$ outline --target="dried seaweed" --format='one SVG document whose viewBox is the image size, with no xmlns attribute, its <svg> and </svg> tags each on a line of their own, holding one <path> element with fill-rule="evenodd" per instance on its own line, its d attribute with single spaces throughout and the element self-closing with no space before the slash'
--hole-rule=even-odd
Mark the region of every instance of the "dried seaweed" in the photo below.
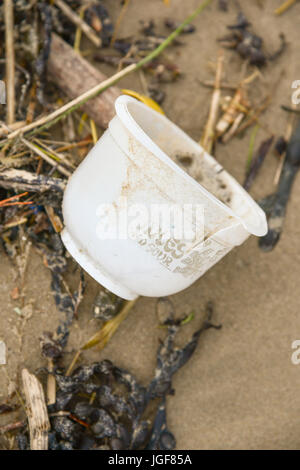
<svg viewBox="0 0 300 470">
<path fill-rule="evenodd" d="M 255 65 L 259 67 L 264 65 L 269 61 L 274 60 L 280 56 L 284 52 L 286 45 L 285 36 L 281 32 L 279 36 L 280 44 L 278 50 L 271 54 L 263 51 L 263 38 L 249 30 L 250 23 L 241 10 L 237 16 L 237 20 L 235 24 L 227 26 L 233 33 L 224 37 L 219 40 L 223 45 L 236 50 L 241 57 L 248 60 L 250 64 Z"/>
<path fill-rule="evenodd" d="M 108 11 L 104 6 L 104 5 L 99 2 L 93 5 L 92 5 L 85 10 L 85 17 L 87 22 L 98 32 L 101 38 L 103 47 L 107 47 L 110 45 L 114 30 L 114 27 L 110 17 Z"/>
<path fill-rule="evenodd" d="M 247 172 L 245 180 L 243 185 L 246 190 L 249 190 L 262 165 L 271 146 L 275 137 L 272 136 L 266 140 L 262 142 L 252 160 L 250 164 L 249 169 Z"/>
<path fill-rule="evenodd" d="M 54 372 L 58 390 L 55 403 L 48 407 L 51 424 L 51 429 L 48 435 L 49 449 L 54 450 L 79 449 L 111 449 L 115 450 L 130 449 L 151 449 L 170 450 L 175 448 L 176 442 L 172 432 L 168 429 L 166 411 L 166 396 L 172 392 L 172 377 L 190 358 L 195 350 L 201 333 L 210 327 L 219 328 L 211 323 L 212 307 L 209 303 L 207 309 L 207 317 L 202 326 L 194 334 L 191 340 L 181 349 L 174 345 L 175 336 L 181 325 L 176 321 L 169 325 L 165 339 L 159 346 L 157 356 L 157 364 L 152 381 L 145 388 L 128 370 L 116 366 L 108 360 L 80 366 L 69 376 L 64 375 L 63 371 L 57 367 Z M 52 337 L 48 336 L 47 351 L 46 356 L 59 357 L 61 351 Z M 18 439 L 19 447 L 26 448 L 27 429 L 20 434 Z M 45 342 L 41 342 L 44 354 L 45 352 Z M 170 322 L 174 312 L 171 312 Z"/>
<path fill-rule="evenodd" d="M 219 10 L 224 11 L 224 12 L 228 11 L 228 0 L 218 0 L 218 6 Z"/>
<path fill-rule="evenodd" d="M 107 321 L 113 318 L 119 311 L 124 301 L 121 298 L 107 290 L 108 289 L 102 288 L 99 292 L 95 298 L 93 304 L 93 314 L 96 319 L 103 321 Z"/>
<path fill-rule="evenodd" d="M 264 200 L 262 204 L 269 215 L 268 222 L 268 232 L 264 237 L 260 238 L 259 243 L 260 248 L 264 251 L 271 251 L 277 244 L 280 238 L 283 226 L 287 206 L 290 196 L 293 184 L 300 167 L 300 120 L 287 146 L 287 150 L 278 186 L 276 193 Z"/>
</svg>

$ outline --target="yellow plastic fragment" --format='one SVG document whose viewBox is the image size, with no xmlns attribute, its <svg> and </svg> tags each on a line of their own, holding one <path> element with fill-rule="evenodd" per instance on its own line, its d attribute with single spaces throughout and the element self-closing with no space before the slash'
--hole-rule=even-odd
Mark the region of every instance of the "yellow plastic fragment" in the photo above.
<svg viewBox="0 0 300 470">
<path fill-rule="evenodd" d="M 122 93 L 133 97 L 137 99 L 147 105 L 151 108 L 158 112 L 162 114 L 165 114 L 161 107 L 151 98 L 148 97 L 142 94 L 136 92 L 132 90 L 126 89 L 122 89 Z"/>
</svg>

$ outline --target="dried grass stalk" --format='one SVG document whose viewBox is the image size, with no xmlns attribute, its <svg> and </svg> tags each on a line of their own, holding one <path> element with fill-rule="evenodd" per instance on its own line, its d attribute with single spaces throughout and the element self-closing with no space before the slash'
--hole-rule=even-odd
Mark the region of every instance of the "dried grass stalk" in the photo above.
<svg viewBox="0 0 300 470">
<path fill-rule="evenodd" d="M 26 408 L 29 425 L 30 437 L 30 446 L 31 450 L 48 450 L 48 433 L 50 426 L 44 394 L 42 386 L 38 379 L 26 369 L 23 369 L 22 374 L 22 379 L 26 402 Z"/>
<path fill-rule="evenodd" d="M 14 40 L 13 36 L 14 32 L 13 2 L 14 0 L 5 0 L 4 3 L 5 32 L 6 56 L 6 75 L 7 97 L 7 125 L 14 123 L 15 119 L 15 63 L 14 44 Z"/>
</svg>

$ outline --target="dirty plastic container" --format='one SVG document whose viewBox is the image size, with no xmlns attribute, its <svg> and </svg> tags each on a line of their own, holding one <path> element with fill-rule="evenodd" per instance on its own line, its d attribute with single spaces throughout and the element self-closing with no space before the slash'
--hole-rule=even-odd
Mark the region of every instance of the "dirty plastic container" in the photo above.
<svg viewBox="0 0 300 470">
<path fill-rule="evenodd" d="M 62 233 L 62 239 L 67 249 L 79 264 L 97 281 L 118 296 L 131 300 L 140 295 L 155 297 L 173 294 L 188 287 L 234 247 L 244 242 L 250 234 L 262 236 L 268 232 L 265 214 L 244 189 L 199 145 L 167 118 L 131 97 L 121 96 L 115 101 L 116 115 L 110 122 L 108 128 L 71 177 L 64 194 L 63 209 L 65 227 Z M 164 233 L 160 225 L 157 234 L 153 229 L 151 217 L 147 227 L 147 218 L 135 225 L 130 219 L 130 236 L 124 235 L 125 219 L 131 209 L 166 207 L 180 208 L 193 207 L 203 208 L 202 218 L 195 219 L 191 212 L 187 217 L 196 234 L 193 239 L 173 237 L 169 232 Z M 231 195 L 229 206 L 223 203 L 190 176 L 170 158 L 180 154 L 202 159 L 203 164 L 212 170 L 229 190 Z M 176 219 L 172 219 L 172 229 L 176 228 Z"/>
</svg>

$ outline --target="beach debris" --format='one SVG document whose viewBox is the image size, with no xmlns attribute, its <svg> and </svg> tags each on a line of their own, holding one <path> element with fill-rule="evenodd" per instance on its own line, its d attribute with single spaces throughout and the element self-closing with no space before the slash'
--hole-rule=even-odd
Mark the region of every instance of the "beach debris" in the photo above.
<svg viewBox="0 0 300 470">
<path fill-rule="evenodd" d="M 133 97 L 137 99 L 142 102 L 148 106 L 161 114 L 164 114 L 164 112 L 160 106 L 151 98 L 140 93 L 138 93 L 132 90 L 126 89 L 122 89 L 122 93 Z"/>
<path fill-rule="evenodd" d="M 218 0 L 218 6 L 219 10 L 224 11 L 224 12 L 228 11 L 228 0 Z"/>
<path fill-rule="evenodd" d="M 3 426 L 0 426 L 0 435 L 3 434 L 17 430 L 21 429 L 19 428 L 23 428 L 26 426 L 26 422 L 25 420 L 23 421 L 20 420 L 12 423 L 9 423 Z M 27 440 L 26 441 L 27 443 Z"/>
<path fill-rule="evenodd" d="M 262 165 L 272 145 L 275 136 L 271 136 L 271 137 L 263 141 L 254 155 L 252 159 L 246 172 L 245 182 L 244 180 L 243 186 L 248 192 L 250 188 Z"/>
<path fill-rule="evenodd" d="M 36 86 L 36 96 L 42 106 L 43 105 L 47 110 L 48 106 L 47 102 L 45 99 L 45 86 L 47 82 L 47 65 L 51 47 L 52 19 L 52 11 L 50 5 L 45 1 L 40 1 L 37 5 L 39 11 L 41 16 L 41 22 L 43 26 L 43 30 L 44 38 L 43 36 L 42 46 L 39 52 L 35 62 L 35 72 L 36 78 L 35 82 Z"/>
<path fill-rule="evenodd" d="M 24 192 L 24 193 L 7 198 L 3 200 L 0 200 L 0 208 L 17 205 L 29 205 L 33 204 L 32 201 L 20 201 L 19 199 L 23 197 L 28 195 L 28 192 Z"/>
<path fill-rule="evenodd" d="M 147 90 L 149 97 L 151 98 L 160 105 L 162 105 L 165 99 L 166 95 L 166 93 L 159 88 L 159 84 L 154 82 L 148 85 Z"/>
<path fill-rule="evenodd" d="M 233 31 L 233 33 L 224 37 L 219 39 L 223 46 L 228 48 L 235 49 L 243 59 L 247 59 L 251 65 L 255 65 L 259 67 L 265 65 L 268 61 L 277 59 L 283 52 L 286 46 L 285 36 L 281 32 L 279 36 L 281 43 L 277 51 L 272 54 L 269 54 L 263 51 L 263 41 L 262 37 L 255 34 L 248 29 L 251 24 L 245 16 L 243 12 L 240 11 L 237 17 L 236 24 L 227 26 L 227 28 Z"/>
<path fill-rule="evenodd" d="M 15 406 L 9 405 L 7 403 L 3 403 L 1 404 L 0 405 L 0 415 L 13 412 L 14 411 L 19 407 Z"/>
<path fill-rule="evenodd" d="M 14 33 L 14 13 L 13 0 L 5 0 L 3 6 L 4 10 L 5 30 L 5 36 L 6 68 L 6 82 L 7 107 L 6 105 L 7 112 L 6 121 L 8 125 L 9 125 L 15 122 L 15 65 Z"/>
<path fill-rule="evenodd" d="M 222 108 L 223 114 L 219 120 L 216 125 L 216 133 L 219 138 L 223 141 L 228 141 L 233 132 L 231 130 L 230 134 L 225 135 L 231 129 L 236 130 L 245 116 L 248 112 L 250 107 L 249 102 L 247 98 L 247 93 L 245 87 L 241 86 L 237 88 L 237 89 L 233 97 L 229 96 L 225 97 L 222 103 Z"/>
<path fill-rule="evenodd" d="M 176 441 L 174 436 L 168 429 L 167 425 L 166 406 L 166 402 L 165 398 L 164 398 L 158 408 L 154 421 L 153 427 L 151 431 L 151 435 L 146 450 L 171 450 L 175 449 L 176 445 Z"/>
<path fill-rule="evenodd" d="M 174 342 L 176 334 L 182 326 L 177 322 L 172 313 L 170 317 L 166 335 L 159 347 L 157 355 L 157 363 L 153 378 L 147 387 L 141 384 L 128 370 L 117 366 L 107 359 L 88 365 L 81 365 L 69 375 L 64 374 L 62 369 L 56 365 L 53 373 L 55 377 L 57 389 L 55 402 L 48 407 L 48 411 L 51 427 L 48 432 L 49 450 L 96 449 L 106 449 L 119 450 L 132 449 L 173 450 L 176 445 L 175 437 L 167 426 L 166 403 L 167 396 L 174 393 L 172 386 L 172 377 L 191 357 L 198 343 L 200 335 L 208 328 L 220 328 L 211 323 L 212 307 L 210 303 L 206 308 L 206 317 L 202 325 L 194 334 L 191 340 L 182 348 L 177 347 Z M 28 448 L 28 432 L 25 428 L 18 436 L 19 447 Z M 172 325 L 172 317 L 175 321 Z"/>
<path fill-rule="evenodd" d="M 103 47 L 107 47 L 110 45 L 113 38 L 114 30 L 114 26 L 111 19 L 108 11 L 102 3 L 99 1 L 96 3 L 87 4 L 87 8 L 84 8 L 84 16 L 87 22 L 98 34 L 101 40 Z"/>
<path fill-rule="evenodd" d="M 95 46 L 99 47 L 103 44 L 100 38 L 96 33 L 93 28 L 88 25 L 80 16 L 76 14 L 72 8 L 66 3 L 62 0 L 54 0 L 54 4 L 59 8 L 68 19 L 83 31 L 83 32 Z"/>
<path fill-rule="evenodd" d="M 214 140 L 216 138 L 215 129 L 216 124 L 218 115 L 220 98 L 221 96 L 221 90 L 220 88 L 222 72 L 224 60 L 224 51 L 219 51 L 219 52 L 216 70 L 215 82 L 213 91 L 208 119 L 200 143 L 205 150 L 209 153 L 213 152 L 212 151 Z"/>
<path fill-rule="evenodd" d="M 0 187 L 7 189 L 12 189 L 16 191 L 26 191 L 42 193 L 49 191 L 52 191 L 58 193 L 62 193 L 64 190 L 66 185 L 66 181 L 62 179 L 54 177 L 44 175 L 40 175 L 24 170 L 20 170 L 11 168 L 9 169 L 0 170 Z"/>
<path fill-rule="evenodd" d="M 5 365 L 6 363 L 6 345 L 4 341 L 0 340 L 0 365 Z M 0 409 L 1 411 L 1 406 Z"/>
<path fill-rule="evenodd" d="M 268 225 L 269 229 L 267 234 L 259 240 L 259 247 L 264 251 L 270 251 L 275 247 L 281 236 L 286 210 L 294 181 L 300 167 L 300 121 L 298 121 L 297 125 L 288 144 L 285 158 L 277 189 L 275 193 L 263 201 L 262 206 L 266 211 L 268 216 Z"/>
<path fill-rule="evenodd" d="M 129 65 L 122 70 L 118 72 L 108 79 L 93 87 L 51 113 L 21 128 L 11 132 L 8 134 L 5 140 L 6 143 L 14 138 L 30 131 L 32 133 L 36 133 L 55 124 L 70 113 L 76 110 L 90 99 L 93 98 L 118 82 L 120 79 L 141 68 L 146 64 L 157 58 L 176 38 L 181 32 L 185 25 L 189 23 L 204 10 L 211 0 L 204 0 L 192 14 L 184 20 L 182 24 L 174 31 L 153 50 L 139 61 L 138 63 Z M 22 142 L 30 148 L 29 142 L 25 142 L 24 138 L 21 137 Z"/>
<path fill-rule="evenodd" d="M 46 404 L 45 402 L 45 398 L 42 386 L 38 379 L 26 369 L 23 369 L 22 374 L 23 387 L 26 400 L 26 411 L 29 424 L 30 438 L 30 450 L 48 450 L 48 433 L 50 426 Z"/>
<path fill-rule="evenodd" d="M 298 1 L 296 0 L 285 0 L 274 12 L 276 15 L 280 15 L 284 13 L 292 6 Z"/>
<path fill-rule="evenodd" d="M 165 26 L 171 30 L 173 31 L 177 29 L 180 24 L 180 22 L 173 20 L 175 19 L 170 18 L 166 18 L 164 21 Z M 183 29 L 181 33 L 182 34 L 190 34 L 195 32 L 196 31 L 196 27 L 192 24 L 187 24 Z"/>
<path fill-rule="evenodd" d="M 286 153 L 287 145 L 287 138 L 290 138 L 290 134 L 289 136 L 280 136 L 277 140 L 274 145 L 274 153 L 278 159 L 278 165 L 275 174 L 273 182 L 276 187 L 278 184 L 282 169 L 284 162 L 284 158 Z"/>
<path fill-rule="evenodd" d="M 81 347 L 80 351 L 91 348 L 97 346 L 99 350 L 104 348 L 108 341 L 109 341 L 120 325 L 128 315 L 130 311 L 135 304 L 138 298 L 130 301 L 124 301 L 121 309 L 117 315 L 113 316 L 110 320 L 106 321 L 99 331 L 98 331 Z"/>
<path fill-rule="evenodd" d="M 235 85 L 224 85 L 218 77 L 220 74 L 221 66 L 219 57 L 215 82 L 205 81 L 200 82 L 202 85 L 214 88 L 211 103 L 211 109 L 209 118 L 206 125 L 204 137 L 206 137 L 204 141 L 202 137 L 201 145 L 207 141 L 208 151 L 211 151 L 212 145 L 217 139 L 222 142 L 226 143 L 233 137 L 257 121 L 259 115 L 266 107 L 269 102 L 269 99 L 256 109 L 252 107 L 248 97 L 248 87 L 259 75 L 258 69 Z M 233 91 L 233 95 L 220 96 L 222 89 Z M 218 108 L 221 108 L 222 114 L 219 118 Z M 247 116 L 249 118 L 243 122 Z"/>
<path fill-rule="evenodd" d="M 98 293 L 95 298 L 93 304 L 93 316 L 97 319 L 105 322 L 115 317 L 119 311 L 121 307 L 124 302 L 124 300 L 112 293 L 108 289 L 102 288 Z"/>
<path fill-rule="evenodd" d="M 92 64 L 80 55 L 68 44 L 56 34 L 52 33 L 52 44 L 50 56 L 48 62 L 48 78 L 53 82 L 71 99 L 76 97 L 104 81 L 107 77 L 93 66 Z M 87 102 L 82 109 L 102 128 L 106 128 L 115 113 L 112 104 L 121 93 L 116 87 L 110 87 L 104 93 Z"/>
</svg>

